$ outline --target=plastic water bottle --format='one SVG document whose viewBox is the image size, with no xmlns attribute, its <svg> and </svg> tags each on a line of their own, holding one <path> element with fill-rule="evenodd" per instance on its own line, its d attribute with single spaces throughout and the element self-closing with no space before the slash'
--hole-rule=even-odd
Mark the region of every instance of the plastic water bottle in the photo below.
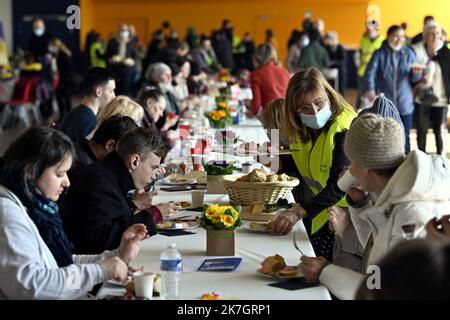
<svg viewBox="0 0 450 320">
<path fill-rule="evenodd" d="M 175 300 L 179 299 L 179 283 L 181 278 L 182 266 L 182 258 L 180 252 L 176 249 L 176 245 L 177 244 L 173 243 L 168 245 L 167 249 L 162 252 L 160 256 L 161 264 L 161 273 L 162 277 L 161 282 L 161 289 L 160 296 L 162 300 Z"/>
<path fill-rule="evenodd" d="M 245 105 L 243 101 L 239 101 L 238 118 L 238 123 L 241 124 L 244 122 L 245 118 Z"/>
</svg>

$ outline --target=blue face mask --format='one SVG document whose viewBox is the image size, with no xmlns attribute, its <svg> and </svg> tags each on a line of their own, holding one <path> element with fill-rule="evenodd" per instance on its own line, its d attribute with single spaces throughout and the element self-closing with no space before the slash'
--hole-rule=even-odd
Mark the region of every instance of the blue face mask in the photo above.
<svg viewBox="0 0 450 320">
<path fill-rule="evenodd" d="M 317 114 L 313 115 L 308 115 L 300 114 L 301 120 L 304 125 L 310 128 L 315 129 L 319 129 L 323 128 L 328 121 L 332 115 L 331 109 L 329 104 L 323 107 Z"/>
</svg>

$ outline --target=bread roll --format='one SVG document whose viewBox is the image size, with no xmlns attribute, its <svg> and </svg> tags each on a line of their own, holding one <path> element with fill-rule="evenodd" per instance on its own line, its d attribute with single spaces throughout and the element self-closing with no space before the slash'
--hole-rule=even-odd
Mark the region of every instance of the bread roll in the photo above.
<svg viewBox="0 0 450 320">
<path fill-rule="evenodd" d="M 290 277 L 296 276 L 298 271 L 297 267 L 287 267 L 283 269 L 277 272 L 279 276 Z"/>
<path fill-rule="evenodd" d="M 273 274 L 287 267 L 283 257 L 277 254 L 276 255 L 267 257 L 261 264 L 262 265 L 261 272 L 267 274 Z"/>
<path fill-rule="evenodd" d="M 237 179 L 236 180 L 236 181 L 243 182 L 250 182 L 250 174 L 246 175 L 245 175 Z"/>
<path fill-rule="evenodd" d="M 266 181 L 267 182 L 278 182 L 278 175 L 276 174 L 271 174 L 267 176 Z"/>
<path fill-rule="evenodd" d="M 254 169 L 250 175 L 250 182 L 265 182 L 267 177 L 265 173 L 257 169 Z"/>
<path fill-rule="evenodd" d="M 261 168 L 256 170 L 259 170 L 265 174 L 268 175 L 273 174 L 273 173 L 269 168 L 265 166 L 261 166 Z"/>
<path fill-rule="evenodd" d="M 290 177 L 286 174 L 283 173 L 283 174 L 278 175 L 278 181 L 289 181 L 290 179 Z"/>
</svg>

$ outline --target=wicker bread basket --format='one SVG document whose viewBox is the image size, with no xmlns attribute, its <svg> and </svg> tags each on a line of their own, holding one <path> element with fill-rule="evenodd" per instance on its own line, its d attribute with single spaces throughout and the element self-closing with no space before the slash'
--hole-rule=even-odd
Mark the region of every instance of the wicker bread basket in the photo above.
<svg viewBox="0 0 450 320">
<path fill-rule="evenodd" d="M 230 203 L 234 205 L 242 205 L 246 206 L 258 203 L 269 204 L 275 204 L 279 198 L 287 198 L 292 189 L 299 184 L 299 180 L 291 176 L 289 181 L 269 182 L 247 182 L 235 181 L 237 177 L 226 177 L 224 180 L 224 184 L 227 194 L 229 195 Z"/>
</svg>

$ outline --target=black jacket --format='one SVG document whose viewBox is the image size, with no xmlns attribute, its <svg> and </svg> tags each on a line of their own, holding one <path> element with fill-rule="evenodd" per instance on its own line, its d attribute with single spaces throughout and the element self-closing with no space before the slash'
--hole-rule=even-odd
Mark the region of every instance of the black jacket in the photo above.
<svg viewBox="0 0 450 320">
<path fill-rule="evenodd" d="M 81 143 L 75 146 L 76 150 L 76 156 L 77 154 L 76 160 L 71 168 L 68 173 L 71 185 L 74 187 L 88 166 L 98 161 L 95 155 L 89 146 L 89 142 L 86 138 L 82 138 Z"/>
<path fill-rule="evenodd" d="M 441 68 L 444 82 L 446 95 L 448 100 L 448 103 L 450 103 L 450 49 L 444 43 L 444 45 L 437 53 L 437 54 L 434 59 L 437 60 Z"/>
<path fill-rule="evenodd" d="M 48 54 L 48 47 L 50 40 L 53 36 L 47 32 L 46 32 L 41 36 L 39 37 L 33 34 L 30 36 L 28 49 L 38 61 L 42 61 L 42 60 L 47 52 Z"/>
<path fill-rule="evenodd" d="M 92 165 L 88 168 L 78 182 L 68 194 L 61 209 L 65 229 L 70 239 L 75 244 L 75 253 L 84 254 L 96 254 L 117 248 L 120 244 L 122 234 L 131 224 L 141 223 L 146 224 L 150 236 L 156 234 L 155 226 L 151 214 L 145 210 L 133 215 L 131 206 L 127 196 L 128 191 L 135 189 L 131 175 L 122 160 L 117 156 L 116 152 L 112 152 L 102 160 Z"/>
</svg>

